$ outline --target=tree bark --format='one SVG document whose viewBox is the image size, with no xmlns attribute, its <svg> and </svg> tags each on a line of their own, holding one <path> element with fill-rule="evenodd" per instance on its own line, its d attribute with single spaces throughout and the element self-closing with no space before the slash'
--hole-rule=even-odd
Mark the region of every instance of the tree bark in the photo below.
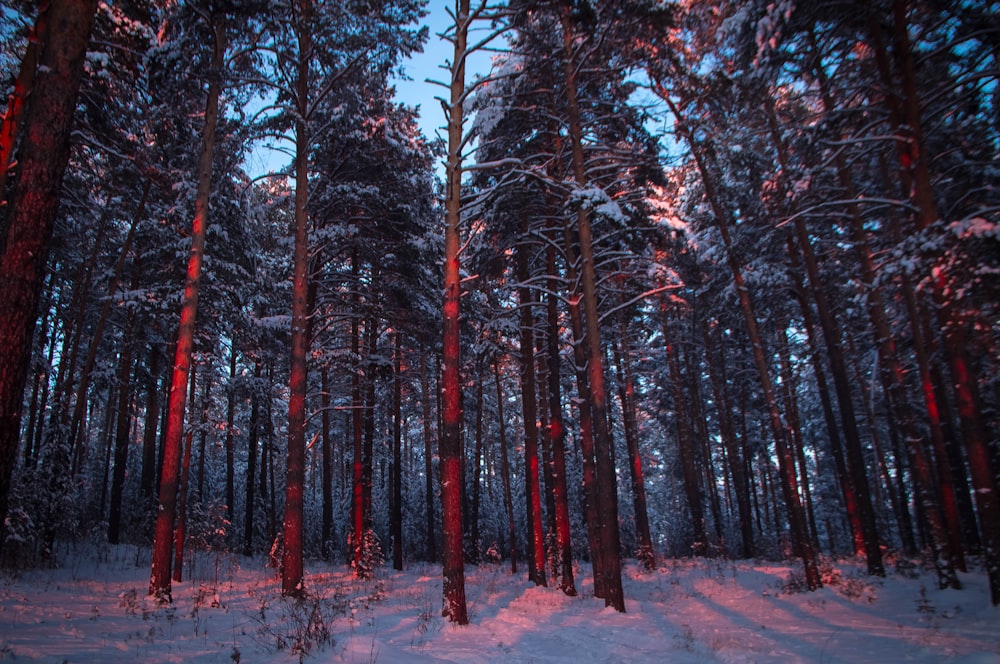
<svg viewBox="0 0 1000 664">
<path fill-rule="evenodd" d="M 461 279 L 459 266 L 462 162 L 465 85 L 465 61 L 467 54 L 469 25 L 471 21 L 469 0 L 457 0 L 455 6 L 454 57 L 451 70 L 450 96 L 447 112 L 448 147 L 446 169 L 443 307 L 442 423 L 439 442 L 439 454 L 441 474 L 443 550 L 443 616 L 460 626 L 468 623 L 465 592 L 461 495 L 462 491 L 461 460 L 463 456 L 461 434 L 460 317 Z"/>
<path fill-rule="evenodd" d="M 214 41 L 212 64 L 213 74 L 210 78 L 206 102 L 201 154 L 199 159 L 195 213 L 192 227 L 191 242 L 171 383 L 159 493 L 159 501 L 153 547 L 149 593 L 162 602 L 171 602 L 171 556 L 177 505 L 178 484 L 186 403 L 186 390 L 191 367 L 201 274 L 209 209 L 213 157 L 222 83 L 221 74 L 226 46 L 226 31 L 222 25 L 213 25 Z"/>
<path fill-rule="evenodd" d="M 304 597 L 303 560 L 303 542 L 306 404 L 309 338 L 309 274 L 308 202 L 310 141 L 308 122 L 310 83 L 310 66 L 314 55 L 310 21 L 313 13 L 312 0 L 297 0 L 298 20 L 295 26 L 295 35 L 298 42 L 298 61 L 295 84 L 295 173 L 293 274 L 292 281 L 291 342 L 289 391 L 288 442 L 286 454 L 286 476 L 282 560 L 282 594 L 291 597 Z"/>
<path fill-rule="evenodd" d="M 504 401 L 504 396 L 501 383 L 501 375 L 499 361 L 494 362 L 494 373 L 497 396 L 498 422 L 500 440 L 501 468 L 501 479 L 503 486 L 503 499 L 508 525 L 508 533 L 510 541 L 510 554 L 511 574 L 517 574 L 517 551 L 516 528 L 514 513 L 508 451 L 507 447 L 506 426 L 503 407 Z"/>
<path fill-rule="evenodd" d="M 41 53 L 39 70 L 33 87 L 31 111 L 24 124 L 24 137 L 21 142 L 19 176 L 11 199 L 3 253 L 0 259 L 0 311 L 6 312 L 0 318 L 0 541 L 5 530 L 10 486 L 20 435 L 23 398 L 38 304 L 58 206 L 63 176 L 69 156 L 69 137 L 90 33 L 97 4 L 97 0 L 53 0 L 50 11 L 50 37 Z"/>
</svg>

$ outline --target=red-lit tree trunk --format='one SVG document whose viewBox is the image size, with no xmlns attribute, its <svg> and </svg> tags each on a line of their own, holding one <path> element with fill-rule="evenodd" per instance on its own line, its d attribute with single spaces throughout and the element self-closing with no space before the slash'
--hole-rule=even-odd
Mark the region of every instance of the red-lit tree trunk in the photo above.
<svg viewBox="0 0 1000 664">
<path fill-rule="evenodd" d="M 69 138 L 87 45 L 97 4 L 96 0 L 53 0 L 50 10 L 50 38 L 40 56 L 40 65 L 33 88 L 31 111 L 23 124 L 24 137 L 21 143 L 18 181 L 10 200 L 6 236 L 0 261 L 0 328 L 0 537 L 5 529 L 10 484 L 20 436 L 22 406 L 38 303 L 65 169 L 69 153 Z"/>
<path fill-rule="evenodd" d="M 460 321 L 461 277 L 459 267 L 463 133 L 465 89 L 465 61 L 467 54 L 469 25 L 471 21 L 469 0 L 457 0 L 455 6 L 454 57 L 451 68 L 450 96 L 447 111 L 448 150 L 446 168 L 444 260 L 443 271 L 443 322 L 442 407 L 439 446 L 442 504 L 443 560 L 443 616 L 460 626 L 468 623 L 464 577 L 462 511 L 461 497 L 463 480 L 461 473 L 462 446 L 461 433 Z"/>
<path fill-rule="evenodd" d="M 39 59 L 47 37 L 50 8 L 51 2 L 43 1 L 39 7 L 35 23 L 28 36 L 28 42 L 18 75 L 14 83 L 14 88 L 9 97 L 7 108 L 0 122 L 0 202 L 2 202 L 6 189 L 9 170 L 27 104 L 33 88 L 38 68 Z"/>
<path fill-rule="evenodd" d="M 282 592 L 285 596 L 302 597 L 305 593 L 303 575 L 303 508 L 305 464 L 305 442 L 308 336 L 309 293 L 308 276 L 309 259 L 308 216 L 309 156 L 310 142 L 307 122 L 310 90 L 309 68 L 313 57 L 313 47 L 310 21 L 313 8 L 310 0 L 297 0 L 298 18 L 295 29 L 298 46 L 298 60 L 295 85 L 295 192 L 294 209 L 295 225 L 293 259 L 288 437 L 286 456 L 286 494 L 283 526 L 282 577 Z"/>
<path fill-rule="evenodd" d="M 981 407 L 976 376 L 972 375 L 968 354 L 967 323 L 947 293 L 946 271 L 942 270 L 932 281 L 934 300 L 938 307 L 942 330 L 942 348 L 950 369 L 955 403 L 958 411 L 961 433 L 965 446 L 984 543 L 984 562 L 989 579 L 991 604 L 1000 606 L 1000 496 Z M 892 4 L 893 14 L 893 40 L 902 93 L 902 113 L 893 119 L 901 121 L 895 129 L 905 140 L 898 141 L 902 168 L 910 173 L 910 198 L 916 209 L 915 218 L 917 230 L 924 230 L 939 219 L 929 167 L 930 158 L 923 137 L 921 110 L 922 103 L 917 90 L 917 76 L 913 52 L 909 41 L 906 0 L 894 0 Z M 946 467 L 946 459 L 940 462 Z"/>
<path fill-rule="evenodd" d="M 171 559 L 177 504 L 178 483 L 182 451 L 182 441 L 186 404 L 186 391 L 191 367 L 201 274 L 209 209 L 209 199 L 218 112 L 222 85 L 221 76 L 226 45 L 225 27 L 213 24 L 214 42 L 211 76 L 207 93 L 201 152 L 199 159 L 194 219 L 192 226 L 191 241 L 170 390 L 153 549 L 149 593 L 162 602 L 171 602 Z"/>
<path fill-rule="evenodd" d="M 597 489 L 597 525 L 600 535 L 601 569 L 605 604 L 620 612 L 625 611 L 621 574 L 620 539 L 617 509 L 617 485 L 610 434 L 608 430 L 608 413 L 596 287 L 597 281 L 589 210 L 581 206 L 576 210 L 577 236 L 579 250 L 583 321 L 590 395 L 590 406 L 594 437 L 595 474 Z M 588 184 L 583 146 L 583 134 L 576 79 L 578 65 L 570 12 L 572 8 L 566 5 L 560 15 L 563 33 L 565 90 L 567 103 L 568 135 L 571 143 L 572 169 L 576 185 L 584 189 Z"/>
<path fill-rule="evenodd" d="M 520 379 L 524 437 L 526 519 L 528 530 L 528 578 L 537 585 L 547 586 L 545 566 L 545 550 L 540 487 L 539 443 L 538 432 L 538 415 L 536 399 L 536 385 L 534 328 L 535 322 L 532 309 L 535 301 L 532 291 L 526 286 L 529 276 L 526 248 L 522 245 L 516 249 L 516 274 L 520 284 L 518 289 L 520 328 Z M 527 236 L 527 220 L 522 232 Z"/>
</svg>

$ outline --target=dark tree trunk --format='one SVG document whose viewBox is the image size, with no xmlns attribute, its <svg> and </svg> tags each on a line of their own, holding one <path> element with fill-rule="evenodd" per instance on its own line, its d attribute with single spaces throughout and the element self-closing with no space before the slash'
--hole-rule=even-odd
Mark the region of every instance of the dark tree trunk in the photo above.
<svg viewBox="0 0 1000 664">
<path fill-rule="evenodd" d="M 260 408 L 259 385 L 262 374 L 262 365 L 258 359 L 255 364 L 253 381 L 250 392 L 251 408 L 248 425 L 248 438 L 246 487 L 245 501 L 243 554 L 248 557 L 253 553 L 255 497 L 258 447 L 260 428 Z"/>
<path fill-rule="evenodd" d="M 524 427 L 526 520 L 528 529 L 527 543 L 528 563 L 528 578 L 537 585 L 546 586 L 545 550 L 540 487 L 539 440 L 538 433 L 538 412 L 536 400 L 536 385 L 534 328 L 535 324 L 533 309 L 535 300 L 532 291 L 525 285 L 529 279 L 527 249 L 522 245 L 516 249 L 517 278 L 520 283 L 518 290 L 520 321 L 520 381 Z M 527 220 L 522 232 L 527 235 Z"/>
<path fill-rule="evenodd" d="M 402 486 L 402 369 L 401 333 L 397 330 L 394 335 L 394 376 L 393 399 L 393 452 L 391 535 L 393 542 L 393 567 L 397 570 L 403 570 Z"/>
<path fill-rule="evenodd" d="M 437 560 L 435 529 L 435 497 L 433 477 L 433 464 L 432 423 L 430 383 L 427 367 L 426 353 L 422 351 L 420 359 L 420 373 L 423 413 L 422 413 L 424 440 L 425 503 L 426 521 L 426 532 L 425 555 L 427 560 L 432 561 Z"/>
<path fill-rule="evenodd" d="M 5 312 L 0 318 L 0 537 L 5 529 L 10 485 L 20 437 L 22 406 L 38 303 L 61 190 L 62 180 L 69 154 L 69 137 L 90 33 L 97 4 L 97 0 L 53 0 L 50 8 L 49 39 L 43 48 L 32 94 L 31 111 L 24 123 L 24 138 L 21 142 L 19 176 L 9 203 L 9 213 L 0 267 L 0 311 Z"/>
<path fill-rule="evenodd" d="M 500 441 L 499 440 L 501 459 L 501 479 L 503 486 L 503 498 L 508 526 L 508 533 L 510 541 L 510 552 L 511 574 L 517 574 L 517 547 L 516 532 L 508 452 L 507 448 L 506 425 L 504 417 L 504 396 L 502 388 L 499 361 L 494 363 L 494 372 L 497 396 L 498 422 Z"/>
<path fill-rule="evenodd" d="M 117 545 L 120 541 L 121 510 L 130 439 L 130 406 L 132 393 L 130 379 L 132 369 L 131 316 L 129 316 L 124 329 L 121 354 L 119 362 L 117 419 L 114 452 L 114 469 L 112 474 L 108 522 L 108 542 Z"/>
</svg>

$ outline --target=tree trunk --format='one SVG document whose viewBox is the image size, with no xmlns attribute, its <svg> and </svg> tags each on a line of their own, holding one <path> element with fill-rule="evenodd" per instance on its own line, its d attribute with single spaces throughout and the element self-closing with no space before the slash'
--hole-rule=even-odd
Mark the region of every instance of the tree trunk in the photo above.
<svg viewBox="0 0 1000 664">
<path fill-rule="evenodd" d="M 19 177 L 10 201 L 6 237 L 0 262 L 0 311 L 6 312 L 0 318 L 0 542 L 5 529 L 10 485 L 19 443 L 24 392 L 39 298 L 64 174 L 69 154 L 69 138 L 89 36 L 97 4 L 97 0 L 53 0 L 50 11 L 50 37 L 40 56 L 40 64 L 32 94 L 32 109 L 24 124 L 24 139 L 21 143 Z"/>
<path fill-rule="evenodd" d="M 260 429 L 260 409 L 259 384 L 262 374 L 262 366 L 259 359 L 255 362 L 254 377 L 250 392 L 251 408 L 248 425 L 247 469 L 244 520 L 244 528 L 243 555 L 250 556 L 253 552 L 254 516 L 258 445 Z"/>
<path fill-rule="evenodd" d="M 34 25 L 28 35 L 28 41 L 19 72 L 8 100 L 7 110 L 0 121 L 0 203 L 1 205 L 6 191 L 8 174 L 26 107 L 31 95 L 38 70 L 39 59 L 46 42 L 51 2 L 41 2 Z M 7 238 L 4 232 L 0 241 Z M 1 227 L 6 232 L 6 226 Z M 0 245 L 1 252 L 4 245 Z"/>
<path fill-rule="evenodd" d="M 529 276 L 526 249 L 523 245 L 516 249 L 516 270 L 519 283 L 518 289 L 520 328 L 520 381 L 524 427 L 526 520 L 528 529 L 528 578 L 537 585 L 546 586 L 545 549 L 541 507 L 538 423 L 535 380 L 536 376 L 534 356 L 535 351 L 534 332 L 535 321 L 532 309 L 535 301 L 531 290 L 526 286 Z M 524 222 L 523 235 L 527 236 L 527 221 Z"/>
<path fill-rule="evenodd" d="M 132 316 L 128 316 L 124 328 L 121 355 L 119 360 L 117 421 L 114 450 L 114 467 L 112 475 L 108 522 L 108 543 L 118 544 L 120 540 L 121 508 L 130 439 L 130 406 L 132 392 L 130 382 L 132 367 Z"/>
<path fill-rule="evenodd" d="M 234 424 L 235 420 L 236 386 L 236 371 L 237 367 L 236 358 L 235 338 L 231 338 L 230 352 L 230 371 L 227 389 L 227 403 L 226 432 L 224 440 L 224 448 L 226 459 L 226 485 L 225 489 L 226 511 L 226 520 L 230 527 L 234 520 L 235 485 L 234 476 L 235 452 L 234 446 L 235 436 Z"/>
<path fill-rule="evenodd" d="M 298 61 L 295 84 L 296 95 L 295 148 L 294 170 L 295 174 L 293 275 L 292 283 L 291 342 L 289 390 L 288 441 L 286 455 L 286 494 L 283 527 L 283 546 L 281 559 L 282 595 L 294 597 L 304 597 L 303 560 L 303 512 L 307 378 L 309 339 L 308 313 L 309 278 L 308 201 L 310 137 L 307 123 L 310 87 L 309 73 L 314 54 L 310 22 L 313 10 L 311 0 L 297 0 L 298 14 L 295 33 L 298 44 Z"/>
<path fill-rule="evenodd" d="M 432 397 L 430 391 L 430 382 L 427 367 L 426 352 L 421 352 L 420 361 L 420 375 L 423 412 L 424 450 L 426 533 L 425 556 L 428 561 L 435 561 L 437 557 L 435 530 L 435 509 L 433 472 L 432 418 L 431 407 Z"/>
<path fill-rule="evenodd" d="M 508 531 L 510 542 L 510 552 L 511 574 L 517 574 L 517 549 L 516 530 L 507 444 L 506 427 L 503 408 L 504 396 L 501 384 L 501 377 L 499 361 L 495 361 L 494 366 L 494 372 L 497 396 L 498 422 L 500 440 L 501 468 L 501 479 L 503 486 L 503 499 L 508 525 Z"/>
<path fill-rule="evenodd" d="M 461 431 L 460 320 L 461 277 L 459 268 L 462 160 L 465 87 L 465 63 L 470 20 L 469 0 L 457 0 L 455 7 L 454 57 L 451 68 L 450 98 L 447 110 L 448 148 L 446 170 L 443 305 L 442 427 L 440 431 L 439 452 L 441 479 L 443 548 L 443 615 L 452 622 L 461 625 L 468 623 L 465 592 L 461 496 L 462 482 L 461 470 L 462 448 Z"/>
<path fill-rule="evenodd" d="M 321 525 L 322 551 L 324 559 L 328 561 L 332 559 L 333 531 L 333 486 L 334 464 L 333 443 L 331 433 L 331 404 L 328 368 L 324 366 L 321 370 L 321 430 L 322 478 L 322 508 Z"/>
<path fill-rule="evenodd" d="M 561 399 L 561 361 L 559 347 L 559 334 L 560 326 L 557 295 L 559 288 L 555 262 L 555 248 L 557 241 L 553 227 L 550 233 L 550 242 L 547 252 L 547 269 L 549 276 L 549 290 L 546 300 L 547 308 L 546 341 L 549 419 L 548 435 L 551 449 L 554 505 L 560 587 L 567 596 L 577 595 L 573 570 L 573 561 L 565 454 L 565 430 Z"/>
<path fill-rule="evenodd" d="M 174 535 L 174 563 L 172 579 L 176 582 L 181 582 L 183 578 L 182 574 L 187 532 L 187 502 L 190 484 L 190 466 L 193 437 L 193 429 L 189 427 L 186 433 L 184 450 L 178 489 L 178 501 L 176 525 Z M 189 402 L 193 408 L 196 392 L 196 376 L 195 369 L 193 365 L 190 376 L 190 389 Z"/>
<path fill-rule="evenodd" d="M 596 288 L 597 283 L 589 212 L 581 205 L 576 214 L 581 270 L 582 302 L 590 396 L 591 416 L 594 429 L 594 452 L 598 503 L 597 507 L 605 604 L 620 612 L 625 612 L 621 573 L 620 540 L 617 509 L 617 485 L 607 415 L 607 397 L 605 385 Z M 565 6 L 561 15 L 563 35 L 565 85 L 569 131 L 574 179 L 579 188 L 588 186 L 583 148 L 583 135 L 576 80 L 577 67 L 569 6 Z"/>
<path fill-rule="evenodd" d="M 401 333 L 397 330 L 394 334 L 394 376 L 393 399 L 393 451 L 391 535 L 393 542 L 393 568 L 402 571 L 403 565 L 402 488 L 402 371 L 402 364 Z"/>
<path fill-rule="evenodd" d="M 634 515 L 639 546 L 636 556 L 648 571 L 656 568 L 655 554 L 650 531 L 644 482 L 642 459 L 639 447 L 639 435 L 635 409 L 635 388 L 627 348 L 625 347 L 626 331 L 623 323 L 621 336 L 614 348 L 616 365 L 618 369 L 619 397 L 623 415 L 623 424 L 629 463 Z"/>
<path fill-rule="evenodd" d="M 215 73 L 210 79 L 206 103 L 201 152 L 199 160 L 196 200 L 186 281 L 183 297 L 168 406 L 168 410 L 151 569 L 149 592 L 161 602 L 171 602 L 171 557 L 177 502 L 178 482 L 186 404 L 186 390 L 191 366 L 201 273 L 208 219 L 213 156 L 221 90 L 221 74 L 226 46 L 225 27 L 213 24 L 214 42 L 212 69 Z"/>
</svg>

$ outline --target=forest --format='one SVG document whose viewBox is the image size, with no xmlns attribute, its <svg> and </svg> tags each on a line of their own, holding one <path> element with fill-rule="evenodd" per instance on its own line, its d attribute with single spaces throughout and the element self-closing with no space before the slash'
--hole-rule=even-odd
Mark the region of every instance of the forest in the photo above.
<svg viewBox="0 0 1000 664">
<path fill-rule="evenodd" d="M 311 560 L 338 562 L 362 580 L 389 566 L 431 565 L 442 578 L 440 612 L 448 622 L 468 624 L 466 577 L 490 562 L 572 598 L 583 586 L 617 612 L 628 611 L 626 565 L 649 569 L 681 559 L 789 562 L 804 593 L 822 588 L 827 559 L 854 559 L 875 580 L 916 559 L 940 589 L 959 589 L 969 574 L 983 577 L 993 607 L 1000 599 L 1000 4 L 992 1 L 842 0 L 449 0 L 441 34 L 426 25 L 428 0 L 0 0 L 0 72 L 5 100 L 0 138 L 0 567 L 13 571 L 54 564 L 60 547 L 82 542 L 129 544 L 148 553 L 149 596 L 166 607 L 196 552 L 222 552 L 268 559 L 286 597 L 308 600 Z M 437 105 L 418 108 L 395 92 L 412 56 L 440 37 L 451 53 L 429 77 Z M 441 120 L 436 137 L 420 129 L 422 116 Z"/>
</svg>

